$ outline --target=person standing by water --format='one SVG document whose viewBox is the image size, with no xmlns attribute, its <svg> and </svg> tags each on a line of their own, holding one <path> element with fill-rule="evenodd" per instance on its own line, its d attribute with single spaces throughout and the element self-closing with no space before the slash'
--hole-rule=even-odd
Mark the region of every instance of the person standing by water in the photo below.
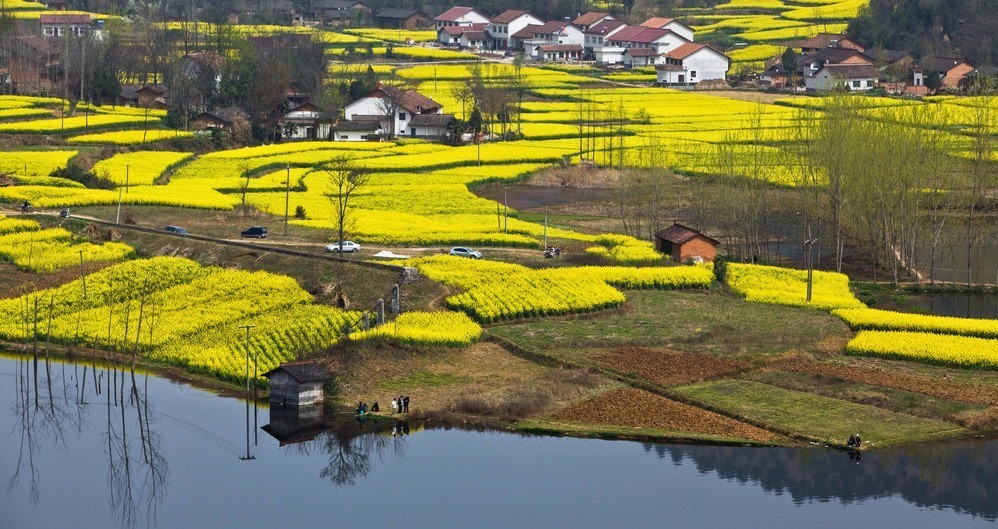
<svg viewBox="0 0 998 529">
<path fill-rule="evenodd" d="M 391 402 L 391 414 L 394 415 L 398 410 L 398 404 L 395 398 L 393 398 Z"/>
<path fill-rule="evenodd" d="M 403 399 L 404 412 L 407 413 L 409 412 L 409 407 L 410 399 L 408 395 L 405 395 Z"/>
</svg>

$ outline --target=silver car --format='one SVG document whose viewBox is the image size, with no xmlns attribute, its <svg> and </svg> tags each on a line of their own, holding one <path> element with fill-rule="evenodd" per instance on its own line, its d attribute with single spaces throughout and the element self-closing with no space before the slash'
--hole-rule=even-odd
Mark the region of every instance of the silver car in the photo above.
<svg viewBox="0 0 998 529">
<path fill-rule="evenodd" d="M 473 258 L 476 259 L 481 259 L 483 254 L 481 252 L 465 247 L 453 247 L 449 252 L 450 255 Z"/>
</svg>

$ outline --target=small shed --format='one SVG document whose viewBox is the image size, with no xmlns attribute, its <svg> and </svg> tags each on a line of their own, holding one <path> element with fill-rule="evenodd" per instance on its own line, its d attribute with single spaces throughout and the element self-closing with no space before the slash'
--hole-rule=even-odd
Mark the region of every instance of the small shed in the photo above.
<svg viewBox="0 0 998 529">
<path fill-rule="evenodd" d="M 270 380 L 270 402 L 293 406 L 306 406 L 320 402 L 324 399 L 323 388 L 323 383 L 333 378 L 327 371 L 314 362 L 308 361 L 299 362 L 283 363 L 278 367 L 263 374 Z"/>
<path fill-rule="evenodd" d="M 703 234 L 698 230 L 675 222 L 673 225 L 660 231 L 655 234 L 656 239 L 655 243 L 657 250 L 668 255 L 676 262 L 683 262 L 689 259 L 700 259 L 705 262 L 712 262 L 715 258 L 720 242 Z"/>
</svg>

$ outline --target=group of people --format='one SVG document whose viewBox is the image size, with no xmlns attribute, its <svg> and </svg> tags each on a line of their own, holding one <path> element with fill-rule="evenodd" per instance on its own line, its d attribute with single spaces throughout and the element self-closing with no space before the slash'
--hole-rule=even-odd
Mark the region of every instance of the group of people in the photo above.
<svg viewBox="0 0 998 529">
<path fill-rule="evenodd" d="M 392 409 L 392 414 L 399 413 L 408 413 L 409 411 L 410 397 L 406 395 L 407 396 L 399 396 L 397 399 L 393 398 L 391 403 Z"/>
<path fill-rule="evenodd" d="M 854 435 L 850 435 L 847 443 L 849 447 L 861 448 L 862 439 L 858 433 Z"/>
<path fill-rule="evenodd" d="M 391 414 L 393 415 L 397 413 L 409 413 L 410 396 L 406 395 L 393 398 L 391 402 Z M 376 401 L 369 407 L 366 402 L 360 401 L 356 409 L 357 416 L 363 416 L 368 413 L 375 413 L 380 411 L 379 403 Z"/>
<path fill-rule="evenodd" d="M 560 247 L 554 246 L 550 246 L 545 249 L 544 255 L 546 258 L 550 258 L 560 256 L 561 251 Z"/>
</svg>

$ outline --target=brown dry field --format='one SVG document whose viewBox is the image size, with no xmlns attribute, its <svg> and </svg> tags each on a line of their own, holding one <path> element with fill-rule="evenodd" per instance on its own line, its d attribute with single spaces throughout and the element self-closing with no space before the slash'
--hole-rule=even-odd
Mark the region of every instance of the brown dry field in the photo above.
<svg viewBox="0 0 998 529">
<path fill-rule="evenodd" d="M 607 425 L 638 429 L 657 429 L 748 440 L 765 443 L 779 442 L 782 438 L 776 434 L 715 413 L 671 400 L 642 390 L 628 388 L 608 392 L 568 407 L 548 417 L 545 421 L 569 421 L 592 425 Z"/>
<path fill-rule="evenodd" d="M 747 369 L 750 365 L 745 362 L 706 354 L 697 354 L 666 350 L 635 347 L 625 347 L 612 350 L 594 360 L 618 372 L 634 373 L 648 380 L 664 386 L 687 384 L 717 378 Z"/>
<path fill-rule="evenodd" d="M 877 367 L 854 364 L 850 365 L 819 363 L 794 363 L 788 362 L 770 366 L 781 370 L 806 374 L 811 374 L 829 377 L 836 377 L 853 382 L 902 390 L 974 404 L 994 406 L 998 403 L 998 387 L 988 386 L 962 381 L 949 380 L 945 377 L 923 375 L 900 372 L 908 366 L 891 366 L 891 372 Z"/>
<path fill-rule="evenodd" d="M 509 410 L 520 411 L 528 415 L 548 413 L 572 402 L 620 385 L 605 378 L 577 370 L 550 369 L 514 356 L 498 345 L 481 342 L 464 349 L 439 349 L 419 352 L 397 349 L 372 350 L 368 348 L 348 360 L 327 364 L 334 372 L 343 373 L 339 380 L 341 401 L 348 404 L 364 401 L 370 404 L 377 400 L 384 413 L 389 412 L 391 398 L 402 394 L 411 396 L 411 413 L 429 417 L 453 414 L 464 415 L 471 414 L 463 409 L 469 401 L 486 411 L 495 411 L 491 418 L 516 419 L 524 417 L 504 416 Z M 415 384 L 409 389 L 396 389 L 397 384 L 402 384 L 414 373 L 424 373 L 444 380 L 441 384 Z"/>
</svg>

